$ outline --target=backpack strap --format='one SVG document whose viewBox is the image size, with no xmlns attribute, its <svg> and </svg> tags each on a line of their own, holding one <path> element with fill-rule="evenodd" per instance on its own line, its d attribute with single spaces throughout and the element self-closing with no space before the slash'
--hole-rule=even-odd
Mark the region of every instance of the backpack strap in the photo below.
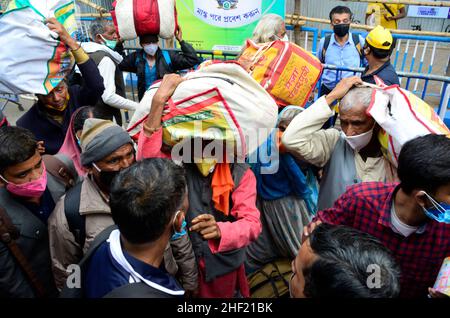
<svg viewBox="0 0 450 318">
<path fill-rule="evenodd" d="M 169 67 L 170 68 L 172 68 L 172 63 L 171 58 L 169 53 L 170 52 L 166 50 L 162 50 L 162 54 L 166 63 Z"/>
<path fill-rule="evenodd" d="M 77 287 L 68 287 L 66 281 L 62 290 L 59 296 L 61 298 L 85 298 L 84 285 L 83 287 L 84 281 L 84 274 L 92 256 L 103 243 L 103 242 L 107 240 L 113 230 L 117 229 L 117 225 L 112 225 L 107 228 L 97 235 L 91 244 L 88 250 L 84 255 L 80 262 L 78 264 L 81 270 L 81 286 Z"/>
<path fill-rule="evenodd" d="M 80 215 L 79 210 L 80 209 L 81 191 L 83 182 L 80 182 L 68 191 L 65 196 L 64 201 L 64 210 L 65 214 L 68 224 L 70 232 L 74 235 L 75 241 L 83 248 L 85 241 L 86 236 L 85 223 L 85 216 Z"/>
<path fill-rule="evenodd" d="M 352 33 L 352 39 L 356 49 L 357 50 L 360 57 L 360 67 L 363 63 L 363 59 L 364 59 L 362 52 L 362 49 L 360 41 L 360 38 L 358 34 Z"/>
<path fill-rule="evenodd" d="M 325 64 L 325 58 L 326 50 L 328 49 L 331 39 L 331 35 L 333 34 L 330 34 L 325 37 L 324 44 L 322 50 L 322 56 L 321 63 Z"/>
<path fill-rule="evenodd" d="M 351 33 L 353 42 L 357 50 L 360 57 L 360 65 L 362 65 L 363 59 L 363 57 L 361 45 L 359 37 L 359 35 L 354 33 Z M 333 34 L 330 34 L 325 37 L 324 45 L 322 49 L 322 56 L 321 63 L 325 64 L 325 58 L 326 50 L 328 49 L 331 39 L 331 35 Z"/>
<path fill-rule="evenodd" d="M 25 274 L 36 293 L 37 297 L 42 298 L 46 296 L 46 291 L 43 285 L 36 275 L 27 259 L 20 248 L 15 241 L 20 237 L 20 231 L 13 224 L 10 218 L 4 209 L 0 206 L 0 239 L 7 247 L 15 259 L 19 266 Z"/>
<path fill-rule="evenodd" d="M 73 187 L 75 183 L 75 178 L 68 167 L 59 159 L 55 156 L 51 155 L 42 155 L 42 159 L 48 172 L 53 176 L 65 184 L 66 189 Z"/>
</svg>

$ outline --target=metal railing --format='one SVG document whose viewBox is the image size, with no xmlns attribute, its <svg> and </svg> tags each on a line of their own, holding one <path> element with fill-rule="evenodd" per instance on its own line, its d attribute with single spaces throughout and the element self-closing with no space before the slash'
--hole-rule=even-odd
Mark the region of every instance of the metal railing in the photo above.
<svg viewBox="0 0 450 318">
<path fill-rule="evenodd" d="M 0 111 L 3 111 L 8 103 L 12 103 L 16 105 L 20 111 L 24 111 L 24 109 L 22 105 L 19 100 L 19 96 L 18 95 L 6 94 L 0 94 Z"/>
<path fill-rule="evenodd" d="M 417 36 L 411 35 L 393 34 L 394 39 L 396 39 L 396 46 L 392 58 L 392 63 L 397 72 L 404 72 L 425 74 L 446 75 L 449 59 L 450 61 L 450 38 L 445 38 L 429 36 Z M 302 41 L 299 45 L 316 55 L 318 48 L 320 39 L 325 36 L 333 32 L 330 30 L 320 30 L 316 28 L 308 27 L 301 27 L 304 37 Z M 415 93 L 421 92 L 426 83 L 421 78 L 401 78 L 401 86 Z M 437 97 L 441 96 L 444 91 L 443 83 L 440 88 L 434 91 L 428 90 L 425 96 Z M 351 31 L 365 38 L 368 32 L 358 31 Z M 439 59 L 443 59 L 436 68 L 436 64 L 439 50 L 446 50 L 440 53 Z M 287 26 L 291 39 L 293 34 L 293 26 Z M 413 81 L 414 87 L 410 86 Z"/>
</svg>

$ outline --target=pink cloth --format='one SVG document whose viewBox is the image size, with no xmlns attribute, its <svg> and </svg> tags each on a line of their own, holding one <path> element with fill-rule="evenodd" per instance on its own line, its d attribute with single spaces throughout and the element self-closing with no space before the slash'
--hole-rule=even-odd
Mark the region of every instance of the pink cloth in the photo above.
<svg viewBox="0 0 450 318">
<path fill-rule="evenodd" d="M 242 178 L 240 183 L 233 191 L 231 197 L 233 205 L 230 214 L 237 220 L 234 222 L 217 222 L 221 232 L 221 238 L 219 241 L 215 240 L 209 240 L 208 243 L 212 253 L 216 253 L 229 251 L 247 246 L 258 237 L 261 232 L 260 212 L 256 207 L 256 179 L 251 169 L 248 169 Z"/>
<path fill-rule="evenodd" d="M 88 173 L 82 166 L 80 156 L 81 153 L 77 142 L 75 137 L 75 133 L 73 123 L 74 125 L 74 119 L 76 115 L 82 108 L 79 108 L 72 114 L 69 126 L 69 128 L 66 133 L 65 139 L 62 146 L 58 152 L 58 154 L 62 154 L 66 156 L 72 160 L 77 171 L 80 176 L 84 176 Z"/>
<path fill-rule="evenodd" d="M 166 158 L 170 159 L 171 158 L 170 154 L 165 153 L 161 151 L 162 143 L 162 127 L 161 127 L 149 137 L 145 133 L 143 127 L 139 135 L 138 143 L 137 160 L 141 160 L 147 158 Z"/>
<path fill-rule="evenodd" d="M 248 281 L 246 276 L 244 264 L 243 264 L 236 270 L 227 274 L 217 277 L 213 281 L 206 283 L 206 274 L 204 257 L 199 259 L 199 291 L 198 298 L 232 298 L 236 296 L 236 291 L 239 291 L 242 297 L 249 298 L 250 294 Z"/>
<path fill-rule="evenodd" d="M 232 216 L 236 218 L 236 222 L 217 222 L 221 232 L 221 239 L 217 241 L 211 240 L 208 241 L 212 253 L 224 252 L 247 246 L 258 237 L 262 228 L 260 220 L 260 213 L 256 206 L 256 179 L 252 171 L 249 168 L 244 175 L 240 183 L 233 191 L 231 197 L 234 206 L 230 212 Z M 139 137 L 137 159 L 140 160 L 146 158 L 170 158 L 170 154 L 165 153 L 161 151 L 162 141 L 162 129 L 161 128 L 149 137 L 145 135 L 144 131 L 142 130 Z"/>
</svg>

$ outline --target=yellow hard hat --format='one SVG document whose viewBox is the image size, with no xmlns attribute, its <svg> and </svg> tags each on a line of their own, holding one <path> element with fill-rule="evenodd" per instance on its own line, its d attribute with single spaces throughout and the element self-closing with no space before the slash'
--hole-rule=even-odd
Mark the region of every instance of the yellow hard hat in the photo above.
<svg viewBox="0 0 450 318">
<path fill-rule="evenodd" d="M 389 50 L 391 47 L 393 42 L 393 38 L 390 32 L 390 31 L 379 25 L 380 26 L 377 26 L 367 35 L 366 40 L 368 44 L 375 48 L 383 50 Z"/>
</svg>

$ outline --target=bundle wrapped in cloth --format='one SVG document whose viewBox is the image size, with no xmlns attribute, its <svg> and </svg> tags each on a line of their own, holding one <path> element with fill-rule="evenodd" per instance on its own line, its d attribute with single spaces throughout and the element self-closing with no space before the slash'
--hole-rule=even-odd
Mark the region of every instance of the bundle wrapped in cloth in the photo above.
<svg viewBox="0 0 450 318">
<path fill-rule="evenodd" d="M 174 33 L 178 26 L 175 0 L 116 0 L 113 4 L 113 9 L 111 12 L 112 18 L 119 36 L 124 40 L 132 40 L 142 35 L 151 34 L 158 35 L 162 38 L 169 39 L 173 37 Z"/>
<path fill-rule="evenodd" d="M 247 40 L 244 50 L 240 57 L 240 62 L 246 63 L 250 62 L 249 71 L 253 78 L 265 88 L 272 96 L 276 101 L 279 106 L 295 105 L 304 107 L 307 101 L 322 73 L 322 66 L 319 60 L 310 53 L 298 46 L 292 43 L 277 40 L 277 41 L 261 44 L 257 44 L 250 40 Z"/>
<path fill-rule="evenodd" d="M 186 75 L 186 79 L 176 89 L 164 111 L 162 121 L 164 145 L 172 146 L 189 137 L 194 137 L 206 140 L 220 140 L 233 143 L 238 154 L 246 155 L 255 151 L 262 143 L 266 141 L 277 121 L 278 108 L 275 102 L 271 97 L 238 63 L 214 63 Z M 133 139 L 137 139 L 144 121 L 150 110 L 152 99 L 160 83 L 149 88 L 130 122 L 128 130 Z"/>
<path fill-rule="evenodd" d="M 45 22 L 46 18 L 54 17 L 62 24 L 72 37 L 77 29 L 74 10 L 74 2 L 70 0 L 11 0 L 4 14 L 0 18 L 0 93 L 15 94 L 33 93 L 38 94 L 48 94 L 70 71 L 74 64 L 74 58 L 55 32 L 50 31 Z"/>
<path fill-rule="evenodd" d="M 403 145 L 407 142 L 417 137 L 429 134 L 441 134 L 450 136 L 450 131 L 443 122 L 431 106 L 410 92 L 401 88 L 397 85 L 389 86 L 384 85 L 379 79 L 376 79 L 378 86 L 365 83 L 365 85 L 370 87 L 375 88 L 371 103 L 367 111 L 382 128 L 378 136 L 384 156 L 396 167 L 398 163 L 398 156 Z"/>
</svg>

